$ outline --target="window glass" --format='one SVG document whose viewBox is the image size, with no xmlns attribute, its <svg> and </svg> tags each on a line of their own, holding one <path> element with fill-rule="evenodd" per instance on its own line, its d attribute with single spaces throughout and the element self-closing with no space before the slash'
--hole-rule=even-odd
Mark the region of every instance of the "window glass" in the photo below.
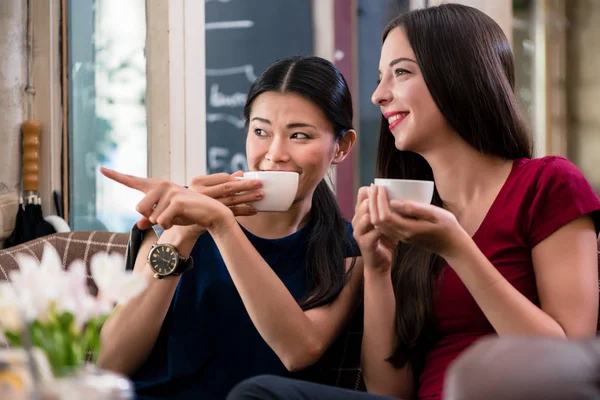
<svg viewBox="0 0 600 400">
<path fill-rule="evenodd" d="M 67 81 L 68 89 L 69 193 L 69 222 L 73 230 L 94 230 L 127 231 L 138 218 L 134 207 L 141 198 L 141 194 L 104 178 L 98 171 L 99 165 L 140 176 L 147 176 L 147 133 L 145 104 L 146 82 L 146 62 L 144 52 L 146 32 L 145 0 L 67 0 L 68 58 Z"/>
</svg>

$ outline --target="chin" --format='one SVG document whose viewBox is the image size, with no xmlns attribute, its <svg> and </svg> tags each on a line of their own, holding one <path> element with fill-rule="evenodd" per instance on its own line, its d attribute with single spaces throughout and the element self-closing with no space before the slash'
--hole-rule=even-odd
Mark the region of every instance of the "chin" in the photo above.
<svg viewBox="0 0 600 400">
<path fill-rule="evenodd" d="M 397 150 L 402 151 L 410 151 L 409 145 L 408 147 L 406 141 L 407 140 L 403 140 L 399 138 L 395 140 L 394 144 Z"/>
<path fill-rule="evenodd" d="M 394 135 L 395 141 L 394 139 L 394 144 L 397 150 L 402 151 L 410 151 L 415 152 L 420 145 L 424 144 L 420 140 L 418 141 L 413 140 L 405 134 L 399 134 Z"/>
</svg>

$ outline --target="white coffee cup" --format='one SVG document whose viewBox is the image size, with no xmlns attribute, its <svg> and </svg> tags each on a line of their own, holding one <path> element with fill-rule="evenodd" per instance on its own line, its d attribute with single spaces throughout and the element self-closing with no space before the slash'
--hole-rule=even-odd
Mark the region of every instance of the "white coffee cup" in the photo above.
<svg viewBox="0 0 600 400">
<path fill-rule="evenodd" d="M 279 171 L 253 171 L 249 172 L 245 172 L 242 177 L 235 177 L 239 180 L 250 180 L 257 179 L 263 181 L 263 186 L 261 190 L 265 193 L 263 199 L 250 203 L 259 211 L 287 211 L 293 203 L 297 193 L 299 176 L 297 172 Z"/>
<path fill-rule="evenodd" d="M 432 200 L 434 189 L 434 181 L 395 179 L 390 179 L 376 178 L 373 183 L 377 186 L 382 186 L 386 188 L 387 194 L 389 200 L 407 200 L 421 203 L 430 204 Z"/>
</svg>

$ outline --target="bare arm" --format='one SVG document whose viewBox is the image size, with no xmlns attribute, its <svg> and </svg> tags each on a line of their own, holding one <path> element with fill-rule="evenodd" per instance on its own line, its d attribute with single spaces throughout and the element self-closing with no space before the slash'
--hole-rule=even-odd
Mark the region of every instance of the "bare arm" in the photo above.
<svg viewBox="0 0 600 400">
<path fill-rule="evenodd" d="M 125 306 L 117 310 L 105 324 L 101 332 L 101 349 L 98 362 L 100 366 L 127 374 L 134 373 L 150 354 L 158 336 L 180 278 L 175 276 L 160 280 L 154 279 L 152 272 L 145 262 L 152 244 L 156 241 L 156 237 L 150 229 L 149 233 L 142 244 L 135 262 L 134 270 L 140 273 L 146 278 L 148 285 L 145 291 Z M 183 192 L 195 196 L 203 196 L 191 192 L 201 193 L 206 196 L 216 198 L 235 215 L 251 215 L 257 211 L 245 203 L 262 198 L 262 192 L 258 190 L 263 184 L 259 181 L 236 181 L 235 175 L 217 174 L 198 177 L 192 179 L 189 190 L 169 182 L 126 175 L 101 167 L 102 174 L 115 181 L 145 193 L 144 199 L 135 208 L 144 217 L 137 225 L 145 229 L 157 223 L 158 212 L 170 203 L 170 194 Z M 181 256 L 188 257 L 197 239 L 206 229 L 189 220 L 184 220 L 186 227 L 169 225 L 157 242 L 170 244 L 177 248 Z"/>
<path fill-rule="evenodd" d="M 389 242 L 372 223 L 372 215 L 370 209 L 369 188 L 363 187 L 358 190 L 357 203 L 353 220 L 354 236 L 361 249 L 364 261 L 364 326 L 361 358 L 365 384 L 370 393 L 412 399 L 414 394 L 414 385 L 410 366 L 395 368 L 387 359 L 391 356 L 396 344 L 395 316 L 396 305 L 391 276 L 391 270 L 392 252 L 395 245 Z"/>
<path fill-rule="evenodd" d="M 409 365 L 398 369 L 393 367 L 391 363 L 385 360 L 392 354 L 395 344 L 395 298 L 389 269 L 383 271 L 371 270 L 365 266 L 364 283 L 364 325 L 362 349 L 362 365 L 365 384 L 369 393 L 407 399 L 413 399 L 415 391 L 412 371 Z"/>
<path fill-rule="evenodd" d="M 149 230 L 139 250 L 135 263 L 134 270 L 143 275 L 148 283 L 147 289 L 123 307 L 117 309 L 104 325 L 101 332 L 101 349 L 98 360 L 98 365 L 103 368 L 129 375 L 133 374 L 148 357 L 156 341 L 178 284 L 180 277 L 175 276 L 159 280 L 154 278 L 153 273 L 147 264 L 146 259 L 151 247 L 157 240 L 153 230 Z M 188 257 L 196 241 L 197 237 L 186 233 L 182 227 L 175 227 L 164 232 L 158 240 L 159 243 L 169 243 L 176 247 L 183 257 Z"/>
<path fill-rule="evenodd" d="M 308 367 L 318 360 L 339 334 L 347 321 L 359 287 L 362 274 L 362 260 L 358 258 L 355 267 L 352 271 L 348 282 L 336 300 L 330 304 L 309 310 L 303 311 L 286 287 L 249 241 L 237 223 L 237 221 L 209 231 L 218 247 L 246 309 L 255 326 L 263 338 L 279 357 L 288 370 L 298 370 Z M 348 268 L 352 260 L 348 259 L 346 263 Z"/>
<path fill-rule="evenodd" d="M 596 331 L 598 308 L 598 276 L 597 241 L 592 220 L 589 216 L 584 216 L 564 226 L 538 244 L 532 251 L 532 257 L 541 309 L 524 296 L 508 282 L 479 250 L 473 242 L 466 240 L 463 250 L 447 260 L 459 276 L 499 335 L 540 335 L 560 337 L 578 337 L 593 336 Z"/>
</svg>

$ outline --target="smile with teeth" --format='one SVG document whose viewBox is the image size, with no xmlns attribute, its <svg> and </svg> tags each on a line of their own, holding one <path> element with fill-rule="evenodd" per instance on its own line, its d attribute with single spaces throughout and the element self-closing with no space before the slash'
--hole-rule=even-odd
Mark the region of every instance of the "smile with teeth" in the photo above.
<svg viewBox="0 0 600 400">
<path fill-rule="evenodd" d="M 404 119 L 408 116 L 409 112 L 405 112 L 401 113 L 398 113 L 393 115 L 388 118 L 389 128 L 391 130 L 396 126 Z"/>
<path fill-rule="evenodd" d="M 407 113 L 399 113 L 401 114 L 396 114 L 387 119 L 390 125 L 394 122 L 400 119 L 406 118 L 405 117 L 409 114 Z"/>
</svg>

